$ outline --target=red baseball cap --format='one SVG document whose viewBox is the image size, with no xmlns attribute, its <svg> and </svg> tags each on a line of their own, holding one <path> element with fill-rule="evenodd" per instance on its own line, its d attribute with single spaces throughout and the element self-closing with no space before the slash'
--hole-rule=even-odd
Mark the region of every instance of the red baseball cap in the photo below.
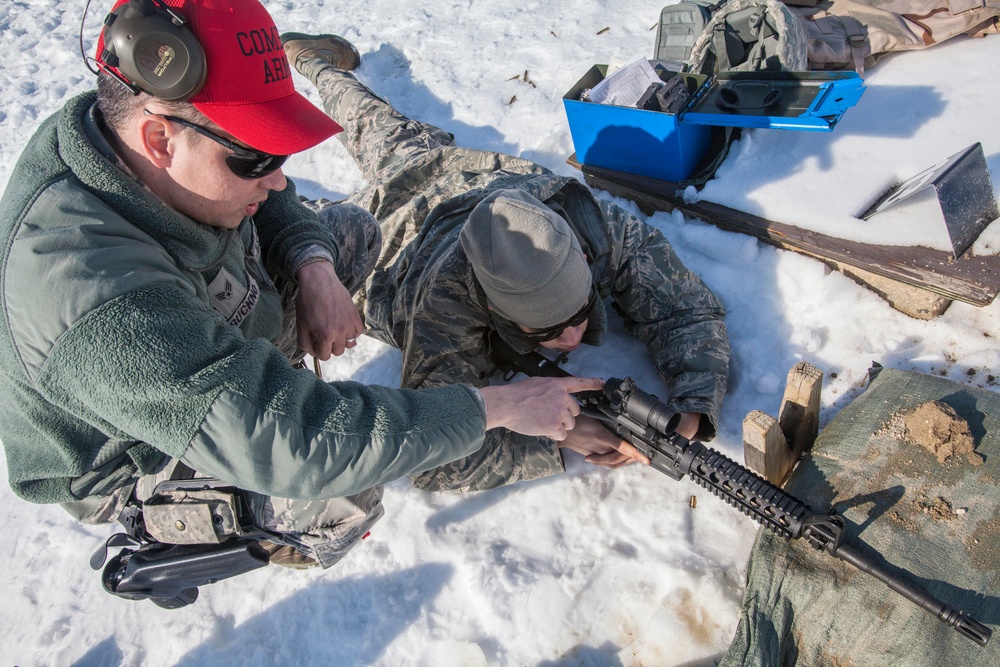
<svg viewBox="0 0 1000 667">
<path fill-rule="evenodd" d="M 272 18 L 258 0 L 155 0 L 156 4 L 165 5 L 183 17 L 204 51 L 206 63 L 206 78 L 204 86 L 188 100 L 206 116 L 237 139 L 258 150 L 279 155 L 293 154 L 315 146 L 344 129 L 294 89 L 291 69 Z M 97 42 L 97 59 L 103 67 L 109 67 L 102 59 L 104 51 L 104 32 Z M 117 0 L 112 11 L 126 4 L 130 0 Z"/>
</svg>

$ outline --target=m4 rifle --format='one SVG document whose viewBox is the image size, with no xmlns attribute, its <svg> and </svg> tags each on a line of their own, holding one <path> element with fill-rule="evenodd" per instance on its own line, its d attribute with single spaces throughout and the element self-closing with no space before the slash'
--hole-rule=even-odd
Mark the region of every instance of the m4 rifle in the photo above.
<svg viewBox="0 0 1000 667">
<path fill-rule="evenodd" d="M 935 598 L 923 588 L 896 575 L 844 541 L 845 519 L 838 514 L 813 512 L 806 504 L 729 458 L 697 441 L 687 439 L 675 431 L 680 415 L 655 396 L 640 390 L 632 378 L 612 379 L 606 381 L 602 390 L 576 393 L 583 415 L 597 419 L 620 438 L 630 443 L 649 459 L 652 467 L 678 481 L 687 474 L 697 483 L 776 534 L 786 539 L 803 539 L 814 548 L 828 553 L 879 579 L 891 589 L 914 603 L 980 646 L 986 646 L 993 634 L 990 628 Z M 518 372 L 531 376 L 567 377 L 571 375 L 553 361 L 536 352 L 518 353 L 494 331 L 489 338 L 491 360 L 509 378 Z"/>
</svg>

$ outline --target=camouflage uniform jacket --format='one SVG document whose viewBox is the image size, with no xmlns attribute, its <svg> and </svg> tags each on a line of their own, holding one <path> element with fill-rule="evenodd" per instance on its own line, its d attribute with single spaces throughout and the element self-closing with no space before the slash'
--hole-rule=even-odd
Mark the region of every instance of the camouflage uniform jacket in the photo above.
<svg viewBox="0 0 1000 667">
<path fill-rule="evenodd" d="M 709 438 L 715 434 L 720 404 L 727 385 L 729 349 L 722 306 L 700 279 L 683 266 L 662 234 L 615 205 L 597 201 L 585 186 L 572 178 L 561 177 L 532 162 L 497 153 L 442 146 L 416 156 L 350 199 L 369 210 L 381 221 L 384 251 L 367 287 L 366 322 L 371 334 L 402 351 L 401 386 L 416 388 L 459 382 L 484 387 L 498 371 L 488 358 L 485 338 L 494 327 L 516 347 L 530 349 L 510 325 L 491 314 L 458 238 L 470 210 L 484 197 L 498 188 L 518 188 L 543 201 L 566 218 L 577 233 L 595 272 L 594 281 L 624 319 L 628 331 L 647 345 L 659 373 L 671 390 L 670 403 L 679 410 L 706 414 L 700 437 Z M 487 433 L 487 448 L 513 449 L 543 460 L 521 463 L 539 476 L 561 470 L 561 458 L 553 442 L 496 429 Z M 599 345 L 607 326 L 601 302 L 591 319 L 583 343 Z M 608 253 L 603 262 L 595 262 L 603 247 Z M 595 229 L 603 231 L 603 238 L 593 238 Z"/>
</svg>

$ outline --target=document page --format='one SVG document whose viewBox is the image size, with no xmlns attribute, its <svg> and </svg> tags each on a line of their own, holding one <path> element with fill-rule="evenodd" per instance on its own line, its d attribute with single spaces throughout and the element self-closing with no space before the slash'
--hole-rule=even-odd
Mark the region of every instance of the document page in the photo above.
<svg viewBox="0 0 1000 667">
<path fill-rule="evenodd" d="M 660 79 L 652 66 L 646 58 L 642 58 L 616 69 L 588 92 L 586 99 L 592 102 L 603 104 L 634 107 L 640 98 L 652 83 L 660 82 Z"/>
</svg>

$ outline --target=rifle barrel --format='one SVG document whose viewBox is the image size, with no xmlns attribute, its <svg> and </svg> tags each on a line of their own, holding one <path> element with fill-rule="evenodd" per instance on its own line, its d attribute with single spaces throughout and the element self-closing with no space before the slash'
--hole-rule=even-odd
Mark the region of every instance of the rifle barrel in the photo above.
<svg viewBox="0 0 1000 667">
<path fill-rule="evenodd" d="M 981 646 L 986 646 L 991 637 L 992 631 L 986 626 L 934 597 L 922 587 L 914 583 L 906 581 L 890 572 L 884 567 L 870 560 L 849 544 L 841 544 L 832 554 L 849 563 L 858 569 L 869 574 L 883 582 L 891 589 L 933 615 L 949 626 Z"/>
</svg>

